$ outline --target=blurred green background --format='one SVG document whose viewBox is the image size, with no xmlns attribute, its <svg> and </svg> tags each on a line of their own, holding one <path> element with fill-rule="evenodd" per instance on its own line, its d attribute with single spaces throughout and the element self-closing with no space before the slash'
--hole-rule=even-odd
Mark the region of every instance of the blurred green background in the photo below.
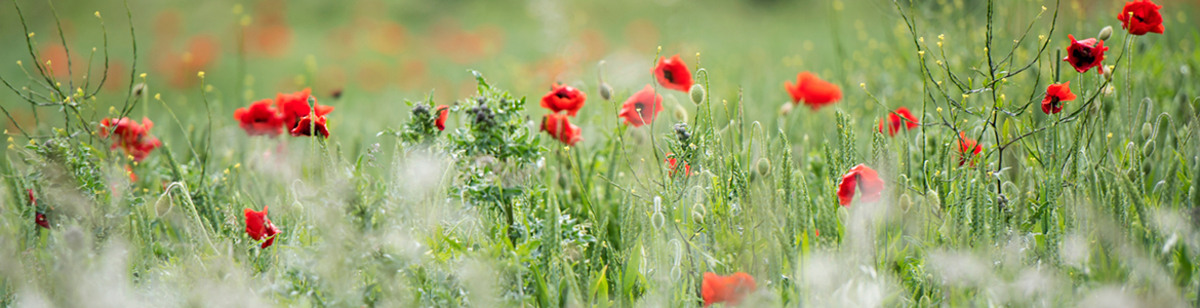
<svg viewBox="0 0 1200 308">
<path fill-rule="evenodd" d="M 597 89 L 598 62 L 605 60 L 605 80 L 617 90 L 616 103 L 652 80 L 649 70 L 660 45 L 663 57 L 679 53 L 695 71 L 697 58 L 713 77 L 710 93 L 716 100 L 736 100 L 741 90 L 749 119 L 771 121 L 787 96 L 781 84 L 806 69 L 840 85 L 848 95 L 838 107 L 862 116 L 874 109 L 857 85 L 869 82 L 887 104 L 917 99 L 919 87 L 911 45 L 911 38 L 889 0 L 811 1 L 756 0 L 752 1 L 562 1 L 540 0 L 516 1 L 134 1 L 128 2 L 137 39 L 136 74 L 145 73 L 148 96 L 160 92 L 185 124 L 204 116 L 197 71 L 205 71 L 217 127 L 234 136 L 233 110 L 250 102 L 311 86 L 321 102 L 338 108 L 330 117 L 334 137 L 355 138 L 370 136 L 407 118 L 405 100 L 421 100 L 430 94 L 441 105 L 470 96 L 476 86 L 467 69 L 479 70 L 493 82 L 533 101 L 528 107 L 537 118 L 536 101 L 556 81 L 583 88 L 590 96 L 580 119 L 586 140 L 600 139 L 599 123 L 607 127 L 616 120 L 614 106 L 601 100 Z M 93 111 L 103 116 L 110 106 L 124 104 L 133 62 L 128 18 L 122 1 L 18 1 L 42 62 L 50 59 L 56 75 L 66 84 L 67 57 L 54 16 L 56 9 L 70 54 L 72 80 L 78 88 L 90 62 L 92 85 L 103 75 L 104 32 L 94 12 L 103 15 L 111 67 L 100 99 L 93 104 Z M 929 1 L 912 3 L 922 14 L 921 32 L 937 29 L 948 36 L 949 48 L 980 49 L 971 43 L 984 21 L 984 2 L 971 0 Z M 1052 39 L 1065 41 L 1067 32 L 1089 38 L 1104 25 L 1120 25 L 1114 17 L 1122 1 L 1063 1 L 1059 32 Z M 1164 11 L 1168 35 L 1159 43 L 1191 53 L 1195 22 L 1187 19 L 1196 1 L 1160 1 L 1175 10 Z M 0 49 L 0 60 L 10 63 L 20 60 L 32 72 L 30 52 L 21 40 L 25 31 L 12 3 L 0 5 L 0 33 L 10 42 Z M 1054 0 L 1013 0 L 1004 2 L 1012 12 L 1029 12 L 998 20 L 1001 33 L 1021 33 L 1043 5 L 1053 8 Z M 6 89 L 0 101 L 24 127 L 34 125 L 34 111 Z M 30 83 L 18 65 L 0 65 L 0 74 L 17 88 Z M 132 115 L 163 121 L 160 102 L 144 100 Z M 667 92 L 666 105 L 693 108 L 684 93 Z M 62 122 L 43 111 L 39 122 L 43 128 Z M 799 121 L 798 129 L 807 130 L 832 121 Z"/>
</svg>

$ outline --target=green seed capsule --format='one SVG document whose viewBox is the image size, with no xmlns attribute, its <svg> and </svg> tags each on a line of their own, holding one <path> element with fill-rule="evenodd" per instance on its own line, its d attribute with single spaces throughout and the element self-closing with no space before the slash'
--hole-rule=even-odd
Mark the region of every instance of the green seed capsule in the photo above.
<svg viewBox="0 0 1200 308">
<path fill-rule="evenodd" d="M 692 102 L 696 104 L 696 105 L 700 105 L 704 100 L 706 96 L 706 92 L 704 88 L 699 84 L 694 84 L 691 88 L 689 92 Z"/>
</svg>

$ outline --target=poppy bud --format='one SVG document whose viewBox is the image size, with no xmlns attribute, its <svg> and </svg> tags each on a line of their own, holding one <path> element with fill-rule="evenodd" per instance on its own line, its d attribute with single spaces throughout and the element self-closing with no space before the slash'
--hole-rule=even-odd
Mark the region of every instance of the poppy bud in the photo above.
<svg viewBox="0 0 1200 308">
<path fill-rule="evenodd" d="M 780 108 L 779 111 L 780 116 L 787 116 L 792 111 L 794 107 L 793 104 L 785 102 Z"/>
<path fill-rule="evenodd" d="M 1113 32 L 1113 30 L 1112 26 L 1106 26 L 1101 30 L 1097 36 L 1097 40 L 1098 39 L 1102 41 L 1107 41 L 1111 36 Z"/>
<path fill-rule="evenodd" d="M 1112 66 L 1109 66 L 1102 74 L 1106 81 L 1110 81 L 1112 80 L 1113 72 L 1116 68 Z"/>
<path fill-rule="evenodd" d="M 760 175 L 765 176 L 769 175 L 771 168 L 770 160 L 764 157 L 759 159 L 756 165 L 757 171 Z"/>
<path fill-rule="evenodd" d="M 1149 123 L 1145 123 L 1142 127 L 1142 135 L 1144 139 L 1148 139 L 1151 137 L 1152 131 L 1152 125 Z"/>
<path fill-rule="evenodd" d="M 601 97 L 605 100 L 611 100 L 612 96 L 612 93 L 613 89 L 606 83 L 602 82 L 600 85 L 599 89 Z"/>
<path fill-rule="evenodd" d="M 1146 142 L 1146 143 L 1143 147 L 1143 155 L 1147 156 L 1152 154 L 1155 149 L 1156 143 L 1155 145 L 1155 140 L 1150 140 Z"/>
<path fill-rule="evenodd" d="M 706 210 L 705 206 L 701 203 L 696 203 L 692 208 L 692 213 L 693 221 L 697 223 L 703 223 L 706 215 Z"/>
<path fill-rule="evenodd" d="M 679 104 L 675 104 L 675 106 L 673 114 L 676 118 L 678 120 L 682 122 L 686 122 L 688 118 L 688 114 L 687 110 L 680 105 Z"/>
<path fill-rule="evenodd" d="M 926 194 L 926 201 L 935 209 L 941 209 L 941 203 L 940 198 L 937 191 L 930 189 Z"/>
<path fill-rule="evenodd" d="M 705 89 L 699 84 L 694 84 L 691 88 L 689 92 L 691 99 L 696 105 L 700 105 L 704 100 L 706 96 Z"/>
<path fill-rule="evenodd" d="M 912 200 L 909 194 L 906 193 L 902 195 L 898 203 L 898 207 L 899 207 L 901 211 L 907 213 L 911 207 L 912 205 Z"/>
</svg>

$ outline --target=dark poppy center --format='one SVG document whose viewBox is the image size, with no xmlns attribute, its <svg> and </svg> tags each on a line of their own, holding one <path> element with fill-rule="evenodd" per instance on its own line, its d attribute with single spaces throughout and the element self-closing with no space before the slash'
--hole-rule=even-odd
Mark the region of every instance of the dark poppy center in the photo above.
<svg viewBox="0 0 1200 308">
<path fill-rule="evenodd" d="M 560 99 L 568 99 L 570 98 L 568 93 L 564 90 L 560 90 L 556 92 L 555 96 Z"/>
<path fill-rule="evenodd" d="M 1091 52 L 1093 48 L 1085 46 L 1072 51 L 1072 56 L 1076 59 L 1077 64 L 1090 64 L 1095 62 L 1095 58 Z"/>
<path fill-rule="evenodd" d="M 676 82 L 675 81 L 673 77 L 673 73 L 669 70 L 664 69 L 663 72 L 663 76 L 668 82 L 672 83 Z"/>
<path fill-rule="evenodd" d="M 1052 108 L 1056 109 L 1060 108 L 1061 99 L 1057 96 L 1052 96 L 1050 100 L 1050 104 Z"/>
</svg>

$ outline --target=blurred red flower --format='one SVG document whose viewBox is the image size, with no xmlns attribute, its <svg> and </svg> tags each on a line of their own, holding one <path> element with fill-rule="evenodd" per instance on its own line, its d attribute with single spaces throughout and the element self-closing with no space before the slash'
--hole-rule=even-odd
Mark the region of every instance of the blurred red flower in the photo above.
<svg viewBox="0 0 1200 308">
<path fill-rule="evenodd" d="M 437 119 L 435 121 L 435 125 L 438 127 L 439 131 L 444 131 L 445 127 L 445 123 L 448 117 L 449 106 L 445 105 L 438 105 L 434 110 L 437 115 Z"/>
<path fill-rule="evenodd" d="M 737 272 L 727 276 L 721 276 L 711 272 L 705 272 L 701 288 L 701 295 L 704 301 L 704 306 L 707 307 L 716 303 L 725 303 L 729 305 L 738 305 L 744 299 L 747 294 L 756 290 L 756 284 L 753 277 L 743 272 Z"/>
<path fill-rule="evenodd" d="M 664 161 L 668 164 L 670 171 L 669 175 L 672 177 L 675 175 L 677 166 L 677 159 L 675 158 L 673 153 L 667 153 L 668 158 Z M 682 169 L 685 176 L 691 176 L 690 167 L 689 163 L 684 162 Z"/>
<path fill-rule="evenodd" d="M 35 223 L 39 226 L 46 229 L 50 229 L 50 225 L 49 225 L 47 217 L 44 213 L 38 212 L 35 215 Z"/>
<path fill-rule="evenodd" d="M 693 81 L 691 73 L 687 66 L 680 58 L 678 53 L 670 58 L 660 58 L 657 65 L 652 71 L 656 78 L 659 84 L 666 88 L 684 92 L 688 92 L 693 85 Z"/>
<path fill-rule="evenodd" d="M 278 0 L 268 0 L 259 3 L 256 8 L 257 14 L 254 19 L 254 23 L 245 30 L 246 45 L 251 53 L 264 55 L 270 57 L 279 57 L 285 55 L 289 50 L 293 33 L 287 23 L 285 14 L 286 10 L 284 1 Z"/>
<path fill-rule="evenodd" d="M 126 154 L 132 156 L 135 161 L 141 161 L 152 151 L 163 144 L 155 137 L 149 135 L 148 131 L 152 128 L 154 123 L 147 118 L 143 118 L 143 124 L 139 124 L 135 121 L 128 118 L 115 119 L 107 118 L 101 121 L 99 129 L 99 135 L 107 139 L 111 134 L 113 141 L 110 149 L 122 148 Z"/>
<path fill-rule="evenodd" d="M 220 48 L 217 39 L 210 35 L 197 35 L 189 39 L 183 51 L 177 52 L 161 45 L 154 48 L 162 48 L 167 50 L 155 51 L 153 55 L 154 59 L 155 70 L 166 76 L 169 85 L 175 88 L 188 88 L 198 84 L 197 72 L 202 71 L 215 63 L 219 56 Z"/>
<path fill-rule="evenodd" d="M 587 98 L 585 93 L 572 87 L 560 84 L 554 84 L 552 88 L 541 100 L 541 106 L 545 108 L 549 109 L 553 112 L 566 111 L 569 116 L 576 116 L 577 112 L 584 104 Z"/>
<path fill-rule="evenodd" d="M 577 126 L 570 123 L 567 115 L 556 113 L 550 113 L 543 117 L 541 129 L 565 144 L 572 146 L 577 142 L 582 140 L 581 133 L 581 129 Z"/>
<path fill-rule="evenodd" d="M 329 136 L 329 132 L 327 127 L 326 118 L 323 116 L 317 116 L 315 121 L 310 120 L 311 116 L 305 116 L 301 118 L 296 126 L 290 130 L 291 135 L 296 137 L 303 136 L 313 136 L 313 129 L 315 128 L 317 132 L 327 139 Z"/>
<path fill-rule="evenodd" d="M 1071 92 L 1069 86 L 1070 81 L 1059 84 L 1052 84 L 1048 86 L 1045 98 L 1042 102 L 1042 110 L 1047 114 L 1055 114 L 1061 112 L 1063 108 L 1062 103 L 1076 99 L 1076 95 Z"/>
<path fill-rule="evenodd" d="M 234 118 L 240 122 L 240 126 L 251 136 L 261 135 L 276 136 L 283 132 L 283 116 L 272 106 L 273 101 L 269 99 L 264 99 L 253 103 L 247 108 L 237 108 L 234 113 Z"/>
<path fill-rule="evenodd" d="M 654 89 L 650 85 L 646 85 L 643 89 L 631 96 L 624 104 L 618 115 L 625 119 L 625 124 L 639 127 L 653 121 L 657 114 L 662 111 L 662 96 L 655 93 Z"/>
<path fill-rule="evenodd" d="M 81 60 L 77 54 L 72 56 L 68 60 L 68 51 L 63 45 L 57 44 L 47 44 L 40 48 L 38 57 L 39 63 L 35 63 L 43 69 L 47 70 L 45 73 L 50 76 L 58 78 L 72 78 L 76 76 L 82 75 L 83 72 L 73 70 L 81 67 Z M 66 84 L 66 80 L 61 81 Z M 46 62 L 50 62 L 49 66 Z"/>
<path fill-rule="evenodd" d="M 1082 40 L 1076 40 L 1071 34 L 1067 34 L 1072 43 L 1067 49 L 1068 55 L 1062 60 L 1069 63 L 1080 73 L 1084 73 L 1093 67 L 1097 67 L 1098 73 L 1103 74 L 1104 68 L 1102 64 L 1104 57 L 1104 52 L 1108 50 L 1108 47 L 1103 46 L 1104 41 L 1099 41 L 1094 38 Z"/>
<path fill-rule="evenodd" d="M 1122 11 L 1118 17 L 1122 24 L 1122 28 L 1127 29 L 1130 34 L 1137 35 L 1143 35 L 1151 32 L 1161 34 L 1164 32 L 1163 19 L 1159 11 L 1162 7 L 1149 0 L 1139 1 L 1135 0 L 1126 3 Z"/>
<path fill-rule="evenodd" d="M 370 47 L 375 51 L 385 55 L 396 55 L 403 51 L 407 33 L 406 29 L 401 24 L 391 21 L 385 21 L 374 25 L 371 36 Z"/>
<path fill-rule="evenodd" d="M 265 205 L 263 211 L 257 212 L 250 209 L 244 209 L 244 213 L 246 225 L 245 232 L 253 239 L 257 241 L 265 239 L 267 240 L 261 244 L 261 248 L 266 248 L 272 245 L 275 238 L 281 231 L 266 217 L 268 209 Z"/>
<path fill-rule="evenodd" d="M 889 113 L 886 121 L 887 127 L 886 133 L 890 136 L 893 136 L 902 128 L 909 130 L 919 127 L 919 120 L 905 107 L 899 107 L 894 111 Z M 885 132 L 885 120 L 880 120 L 879 125 L 879 130 L 881 133 Z"/>
<path fill-rule="evenodd" d="M 839 184 L 837 193 L 840 205 L 849 207 L 857 189 L 861 190 L 861 201 L 871 203 L 879 200 L 885 187 L 885 183 L 879 176 L 875 170 L 862 164 L 860 164 L 850 169 L 844 176 Z"/>
<path fill-rule="evenodd" d="M 322 117 L 333 111 L 335 107 L 316 104 L 316 99 L 311 94 L 311 88 L 306 88 L 300 91 L 288 94 L 278 93 L 275 102 L 280 111 L 285 128 L 289 131 L 293 131 L 296 127 L 301 118 L 308 116 L 312 110 L 308 101 L 311 96 L 312 97 L 315 108 L 315 112 L 317 116 Z M 324 122 L 324 119 L 317 122 Z"/>
<path fill-rule="evenodd" d="M 789 81 L 785 81 L 785 88 L 791 95 L 793 99 L 793 103 L 797 103 L 801 102 L 815 110 L 826 105 L 834 103 L 842 99 L 842 92 L 838 86 L 823 80 L 808 71 L 804 71 L 797 75 L 797 83 L 793 84 Z"/>
<path fill-rule="evenodd" d="M 35 212 L 35 224 L 43 228 L 48 229 L 50 228 L 46 215 L 37 209 L 37 205 L 36 200 L 34 193 L 32 189 L 27 189 L 27 193 L 30 206 L 34 208 Z"/>
<path fill-rule="evenodd" d="M 959 131 L 959 147 L 958 151 L 960 155 L 960 159 L 959 166 L 963 166 L 969 159 L 971 162 L 970 166 L 974 166 L 975 162 L 971 158 L 980 154 L 982 150 L 982 148 L 976 140 L 968 138 L 965 134 L 965 132 Z"/>
</svg>

